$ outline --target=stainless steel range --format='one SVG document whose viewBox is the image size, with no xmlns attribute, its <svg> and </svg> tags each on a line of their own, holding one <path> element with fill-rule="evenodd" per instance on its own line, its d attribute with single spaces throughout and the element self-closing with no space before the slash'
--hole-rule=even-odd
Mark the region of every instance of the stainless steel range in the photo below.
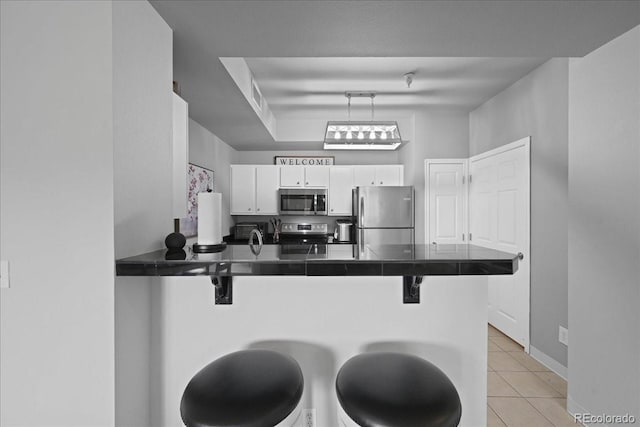
<svg viewBox="0 0 640 427">
<path fill-rule="evenodd" d="M 282 223 L 280 231 L 280 239 L 281 243 L 299 244 L 318 243 L 328 243 L 328 225 L 324 223 Z"/>
<path fill-rule="evenodd" d="M 281 227 L 280 238 L 279 252 L 281 259 L 318 259 L 327 257 L 327 244 L 328 240 L 327 236 L 328 228 L 328 224 L 294 223 L 282 223 Z"/>
</svg>

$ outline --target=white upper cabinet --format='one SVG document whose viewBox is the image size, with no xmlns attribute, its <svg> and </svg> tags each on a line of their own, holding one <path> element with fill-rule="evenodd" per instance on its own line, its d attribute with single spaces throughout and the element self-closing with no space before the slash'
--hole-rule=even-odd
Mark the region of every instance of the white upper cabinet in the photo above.
<svg viewBox="0 0 640 427">
<path fill-rule="evenodd" d="M 403 185 L 403 165 L 386 165 L 384 166 L 375 166 L 375 185 L 382 186 L 396 186 Z"/>
<path fill-rule="evenodd" d="M 380 165 L 368 166 L 353 166 L 354 170 L 354 186 L 394 186 L 403 185 L 403 165 Z"/>
<path fill-rule="evenodd" d="M 252 165 L 231 165 L 231 214 L 241 215 L 242 214 L 255 214 L 256 204 L 256 167 Z"/>
<path fill-rule="evenodd" d="M 375 166 L 354 166 L 353 187 L 360 186 L 371 186 L 375 185 Z"/>
<path fill-rule="evenodd" d="M 305 187 L 328 187 L 330 178 L 329 177 L 329 171 L 330 167 L 324 166 L 312 166 L 308 167 L 305 167 Z"/>
<path fill-rule="evenodd" d="M 269 165 L 231 165 L 231 215 L 278 215 L 278 188 L 328 188 L 328 215 L 339 216 L 348 216 L 352 214 L 351 200 L 352 188 L 356 186 L 386 186 L 403 185 L 403 165 L 355 165 L 333 166 L 291 166 Z"/>
<path fill-rule="evenodd" d="M 279 166 L 257 166 L 256 169 L 256 214 L 261 215 L 274 215 L 278 214 L 278 200 L 279 178 Z"/>
<path fill-rule="evenodd" d="M 172 177 L 172 212 L 174 218 L 182 218 L 187 216 L 188 193 L 188 104 L 181 98 L 177 94 L 173 93 L 172 114 Z"/>
<path fill-rule="evenodd" d="M 328 199 L 329 215 L 346 216 L 352 215 L 352 192 L 354 171 L 351 166 L 331 166 L 329 172 L 329 192 Z"/>
<path fill-rule="evenodd" d="M 329 183 L 329 167 L 323 166 L 280 166 L 280 187 L 328 187 Z"/>
<path fill-rule="evenodd" d="M 262 166 L 250 165 L 231 165 L 231 215 L 273 215 L 278 213 L 277 199 L 279 184 L 279 167 L 267 165 Z"/>
<path fill-rule="evenodd" d="M 288 166 L 280 168 L 280 187 L 303 187 L 305 178 L 305 171 L 303 166 Z"/>
</svg>

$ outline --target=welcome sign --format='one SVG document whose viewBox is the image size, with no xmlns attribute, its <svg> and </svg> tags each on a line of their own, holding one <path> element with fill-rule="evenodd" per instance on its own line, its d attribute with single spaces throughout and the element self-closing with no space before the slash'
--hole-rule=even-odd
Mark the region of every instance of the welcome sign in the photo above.
<svg viewBox="0 0 640 427">
<path fill-rule="evenodd" d="M 334 156 L 274 156 L 274 164 L 282 166 L 327 166 L 334 165 Z"/>
</svg>

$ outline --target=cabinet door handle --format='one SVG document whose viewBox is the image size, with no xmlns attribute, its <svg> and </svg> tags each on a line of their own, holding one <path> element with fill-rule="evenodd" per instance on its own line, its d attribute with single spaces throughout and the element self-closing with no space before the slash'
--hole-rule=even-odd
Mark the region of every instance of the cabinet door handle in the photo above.
<svg viewBox="0 0 640 427">
<path fill-rule="evenodd" d="M 333 209 L 329 210 L 332 212 L 335 210 Z"/>
<path fill-rule="evenodd" d="M 305 185 L 309 185 L 309 182 L 305 182 Z"/>
<path fill-rule="evenodd" d="M 372 181 L 371 184 L 374 185 L 375 183 L 376 182 Z"/>
<path fill-rule="evenodd" d="M 384 184 L 383 183 L 383 181 L 380 181 L 380 185 Z"/>
<path fill-rule="evenodd" d="M 249 208 L 248 207 L 248 211 L 251 211 L 253 209 Z"/>
<path fill-rule="evenodd" d="M 260 208 L 257 208 L 256 211 L 260 211 Z"/>
<path fill-rule="evenodd" d="M 301 182 L 297 181 L 296 184 L 299 185 L 300 183 Z"/>
</svg>

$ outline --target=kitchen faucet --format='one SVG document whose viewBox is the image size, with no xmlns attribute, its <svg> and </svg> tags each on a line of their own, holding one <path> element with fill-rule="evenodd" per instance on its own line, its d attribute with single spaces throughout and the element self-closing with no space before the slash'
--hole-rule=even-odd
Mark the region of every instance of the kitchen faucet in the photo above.
<svg viewBox="0 0 640 427">
<path fill-rule="evenodd" d="M 256 228 L 255 228 L 250 231 L 248 243 L 249 244 L 252 251 L 256 256 L 260 253 L 263 243 L 261 231 Z M 258 245 L 257 250 L 254 246 L 254 235 L 257 236 L 258 240 Z"/>
</svg>

